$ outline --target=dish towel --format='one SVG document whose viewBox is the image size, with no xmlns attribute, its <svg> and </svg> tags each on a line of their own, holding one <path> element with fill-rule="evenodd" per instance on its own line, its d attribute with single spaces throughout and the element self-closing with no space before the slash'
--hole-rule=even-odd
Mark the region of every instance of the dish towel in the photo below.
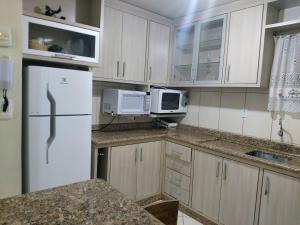
<svg viewBox="0 0 300 225">
<path fill-rule="evenodd" d="M 275 112 L 298 113 L 300 112 L 300 33 L 297 34 L 287 35 L 275 37 L 275 50 L 273 63 L 270 84 L 269 99 L 268 110 Z"/>
</svg>

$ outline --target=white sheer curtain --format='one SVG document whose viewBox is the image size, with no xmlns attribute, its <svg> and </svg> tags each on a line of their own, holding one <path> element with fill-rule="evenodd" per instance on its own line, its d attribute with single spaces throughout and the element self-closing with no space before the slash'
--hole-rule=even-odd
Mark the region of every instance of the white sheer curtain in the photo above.
<svg viewBox="0 0 300 225">
<path fill-rule="evenodd" d="M 276 44 L 273 64 L 270 85 L 268 111 L 294 113 L 300 113 L 300 33 L 297 34 L 280 36 L 275 38 L 275 42 Z"/>
</svg>

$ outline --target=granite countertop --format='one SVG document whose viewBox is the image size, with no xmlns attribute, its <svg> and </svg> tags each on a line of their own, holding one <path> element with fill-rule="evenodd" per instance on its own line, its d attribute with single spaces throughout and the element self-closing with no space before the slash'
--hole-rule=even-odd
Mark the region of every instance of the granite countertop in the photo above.
<svg viewBox="0 0 300 225">
<path fill-rule="evenodd" d="M 56 225 L 60 224 L 69 225 L 79 224 L 92 225 L 96 224 L 111 225 L 142 225 L 161 225 L 163 224 L 139 206 L 117 191 L 104 181 L 100 180 L 91 180 L 65 186 L 27 194 L 0 200 L 0 225 L 19 225 L 23 224 Z"/>
<path fill-rule="evenodd" d="M 295 173 L 300 174 L 300 158 L 299 149 L 288 146 L 283 148 L 281 144 L 263 140 L 250 138 L 229 134 L 222 134 L 218 132 L 209 132 L 206 130 L 195 128 L 188 128 L 179 128 L 175 130 L 153 129 L 142 129 L 123 131 L 116 131 L 104 132 L 94 131 L 92 137 L 92 141 L 95 147 L 104 147 L 120 145 L 133 142 L 155 139 L 167 140 L 188 145 L 195 149 L 200 148 L 204 148 L 209 150 L 213 153 L 226 155 L 239 158 L 251 162 L 259 163 L 266 166 L 269 166 Z M 285 163 L 280 163 L 258 158 L 244 154 L 255 149 L 273 152 L 273 153 L 283 155 L 288 157 L 289 161 Z"/>
</svg>

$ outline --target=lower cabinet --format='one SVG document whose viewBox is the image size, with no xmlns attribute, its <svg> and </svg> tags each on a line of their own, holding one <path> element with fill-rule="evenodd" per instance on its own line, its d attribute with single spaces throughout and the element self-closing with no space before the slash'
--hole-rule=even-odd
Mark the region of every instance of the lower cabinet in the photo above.
<svg viewBox="0 0 300 225">
<path fill-rule="evenodd" d="M 159 141 L 155 142 L 152 142 L 132 145 L 113 147 L 112 146 L 111 153 L 110 184 L 126 195 L 132 199 L 140 199 L 149 197 L 160 193 L 161 189 L 161 155 L 162 143 Z"/>
<path fill-rule="evenodd" d="M 219 224 L 230 225 L 253 225 L 255 213 L 256 199 L 258 184 L 259 169 L 255 167 L 229 160 L 199 151 L 194 151 L 195 155 L 194 166 L 193 189 L 192 200 L 192 208 Z"/>
<path fill-rule="evenodd" d="M 222 183 L 221 194 L 220 207 L 219 220 L 219 224 L 232 225 L 253 225 L 254 223 L 257 190 L 258 188 L 258 184 L 259 168 L 229 160 L 224 159 L 223 162 Z"/>
<path fill-rule="evenodd" d="M 300 179 L 295 178 L 280 174 L 268 171 L 264 171 L 263 184 L 261 200 L 260 214 L 259 221 L 259 225 L 300 225 Z"/>
<path fill-rule="evenodd" d="M 220 199 L 220 194 L 222 178 L 222 166 L 223 158 L 219 157 L 213 155 L 198 151 L 194 151 L 194 167 L 193 187 L 192 204 L 192 208 L 200 212 L 207 217 L 215 222 L 218 222 L 219 207 Z"/>
</svg>

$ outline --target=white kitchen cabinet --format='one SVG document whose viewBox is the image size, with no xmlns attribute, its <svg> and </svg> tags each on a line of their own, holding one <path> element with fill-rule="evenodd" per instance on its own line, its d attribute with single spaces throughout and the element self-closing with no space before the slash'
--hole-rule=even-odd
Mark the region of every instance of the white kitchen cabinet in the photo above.
<svg viewBox="0 0 300 225">
<path fill-rule="evenodd" d="M 155 142 L 151 142 L 124 146 L 112 147 L 111 152 L 110 184 L 116 188 L 121 192 L 125 194 L 132 199 L 141 199 L 146 198 L 152 196 L 161 192 L 161 155 L 162 143 L 159 141 Z"/>
<path fill-rule="evenodd" d="M 200 21 L 199 26 L 199 33 L 197 41 L 197 46 L 198 51 L 196 56 L 197 60 L 197 67 L 194 84 L 201 84 L 220 83 L 222 82 L 223 72 L 224 51 L 226 28 L 226 15 L 221 16 L 212 18 L 204 21 Z"/>
<path fill-rule="evenodd" d="M 222 166 L 223 158 L 219 157 L 199 151 L 194 151 L 194 168 L 193 185 L 192 204 L 192 208 L 206 216 L 215 222 L 218 222 L 219 209 L 220 197 L 221 184 L 222 180 Z"/>
<path fill-rule="evenodd" d="M 149 43 L 148 47 L 149 51 L 148 56 L 148 62 L 147 81 L 151 83 L 158 84 L 166 84 L 168 75 L 169 57 L 170 35 L 170 27 L 151 21 L 149 27 Z"/>
<path fill-rule="evenodd" d="M 256 202 L 257 191 L 258 187 L 258 181 L 259 169 L 255 167 L 230 160 L 224 159 L 223 164 L 223 169 L 222 176 L 223 176 L 221 192 L 220 208 L 219 219 L 219 224 L 228 225 L 253 225 L 254 221 Z"/>
<path fill-rule="evenodd" d="M 172 77 L 171 80 L 172 84 L 193 84 L 194 71 L 196 66 L 195 63 L 195 52 L 197 51 L 196 46 L 196 41 L 197 24 L 190 24 L 188 25 L 182 26 L 176 29 L 175 34 L 174 60 L 173 63 L 174 64 Z"/>
<path fill-rule="evenodd" d="M 162 143 L 159 141 L 155 142 L 145 143 L 139 145 L 139 155 L 138 160 L 139 160 L 137 168 L 137 199 L 143 199 L 152 196 L 161 192 L 161 152 L 161 147 Z"/>
<path fill-rule="evenodd" d="M 96 76 L 113 79 L 118 79 L 121 75 L 120 71 L 120 67 L 122 62 L 122 51 L 121 53 L 122 47 L 122 12 L 109 7 L 105 7 L 104 14 L 104 22 L 103 45 L 103 53 L 102 51 L 103 59 L 103 64 L 102 68 L 96 68 L 95 71 L 94 76 Z"/>
<path fill-rule="evenodd" d="M 300 217 L 300 180 L 296 178 L 291 177 L 273 172 L 269 171 L 264 171 L 263 186 L 262 191 L 260 211 L 259 221 L 259 225 L 299 225 Z"/>
<path fill-rule="evenodd" d="M 257 6 L 248 8 L 236 11 L 230 13 L 229 34 L 228 42 L 227 57 L 225 84 L 255 84 L 259 82 L 258 79 L 260 52 L 262 30 L 263 12 L 263 5 L 259 5 Z"/>
<path fill-rule="evenodd" d="M 127 13 L 125 13 L 107 6 L 105 6 L 104 15 L 103 57 L 103 64 L 101 68 L 94 69 L 94 76 L 96 77 L 114 80 L 124 80 L 136 82 L 144 82 L 145 76 L 146 55 L 147 39 L 147 20 Z"/>
<path fill-rule="evenodd" d="M 110 184 L 124 194 L 130 198 L 135 200 L 137 189 L 137 157 L 138 145 L 129 145 L 125 146 L 112 147 L 111 151 L 111 159 L 110 180 Z"/>
<path fill-rule="evenodd" d="M 125 13 L 123 13 L 123 24 L 122 47 L 122 75 L 123 79 L 131 81 L 137 81 L 141 82 L 144 81 L 145 77 L 146 50 L 147 42 L 147 20 L 136 16 Z"/>
<path fill-rule="evenodd" d="M 74 64 L 73 60 L 79 64 L 82 62 L 97 64 L 99 61 L 99 46 L 100 42 L 99 31 L 91 30 L 66 24 L 46 20 L 29 16 L 22 16 L 23 39 L 22 41 L 23 53 L 28 58 L 32 56 L 40 57 L 40 60 L 54 59 L 58 60 L 65 60 L 70 63 Z"/>
</svg>

